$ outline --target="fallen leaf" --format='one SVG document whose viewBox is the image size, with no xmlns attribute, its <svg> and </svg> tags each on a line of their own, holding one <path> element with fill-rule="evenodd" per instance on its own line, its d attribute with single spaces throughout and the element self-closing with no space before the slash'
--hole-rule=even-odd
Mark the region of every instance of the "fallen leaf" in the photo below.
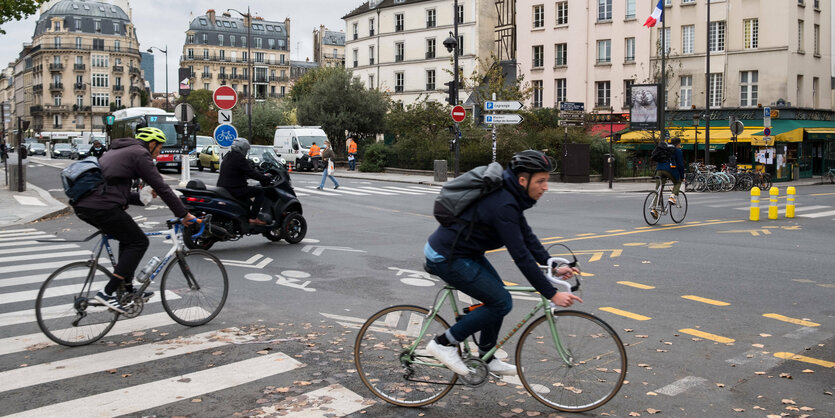
<svg viewBox="0 0 835 418">
<path fill-rule="evenodd" d="M 716 386 L 720 388 L 722 388 L 726 386 L 722 383 L 716 383 Z"/>
<path fill-rule="evenodd" d="M 654 392 L 651 391 L 646 393 L 647 396 L 657 396 L 658 394 Z"/>
<path fill-rule="evenodd" d="M 224 354 L 224 352 L 219 350 L 219 351 L 212 352 L 211 354 L 214 356 L 220 355 Z"/>
<path fill-rule="evenodd" d="M 786 404 L 795 405 L 796 403 L 796 402 L 790 399 L 782 399 L 782 404 Z"/>
<path fill-rule="evenodd" d="M 311 385 L 312 383 L 308 381 L 294 381 L 294 384 L 301 385 L 299 386 L 304 386 Z"/>
<path fill-rule="evenodd" d="M 754 375 L 765 375 L 765 372 L 759 371 L 754 373 L 756 374 Z"/>
<path fill-rule="evenodd" d="M 766 409 L 759 406 L 754 406 L 753 409 L 758 410 L 764 410 Z"/>
<path fill-rule="evenodd" d="M 643 263 L 641 264 L 651 264 L 651 261 L 645 260 L 641 262 Z M 634 415 L 637 416 L 641 416 L 639 415 Z"/>
<path fill-rule="evenodd" d="M 257 351 L 256 354 L 259 354 L 264 355 L 269 354 L 269 351 L 267 350 L 259 350 L 261 351 Z"/>
<path fill-rule="evenodd" d="M 629 416 L 637 417 L 642 415 L 638 412 L 631 412 L 630 411 Z"/>
<path fill-rule="evenodd" d="M 110 374 L 115 374 L 117 373 L 117 369 L 110 369 L 105 371 Z"/>
<path fill-rule="evenodd" d="M 805 369 L 801 372 L 806 373 L 814 373 L 814 370 L 809 369 Z"/>
<path fill-rule="evenodd" d="M 823 393 L 826 395 L 832 396 L 833 394 L 832 392 L 826 391 Z"/>
<path fill-rule="evenodd" d="M 627 329 L 624 329 L 625 332 L 633 332 L 633 329 L 625 328 Z"/>
<path fill-rule="evenodd" d="M 513 408 L 515 409 L 511 409 L 511 412 L 518 413 L 516 414 L 521 413 L 525 411 L 521 408 Z"/>
<path fill-rule="evenodd" d="M 693 341 L 699 341 L 703 340 L 700 338 L 694 337 L 690 339 Z"/>
<path fill-rule="evenodd" d="M 131 374 L 122 374 L 121 377 L 126 378 L 131 376 Z"/>
<path fill-rule="evenodd" d="M 646 411 L 650 414 L 656 414 L 662 411 L 651 408 L 648 408 Z"/>
<path fill-rule="evenodd" d="M 802 411 L 813 411 L 816 409 L 814 408 L 805 406 L 798 408 Z"/>
<path fill-rule="evenodd" d="M 788 373 L 780 373 L 780 375 L 779 375 L 781 378 L 792 379 L 792 376 Z"/>
<path fill-rule="evenodd" d="M 540 415 L 541 413 L 537 411 L 526 411 L 526 415 L 530 417 L 532 417 Z"/>
<path fill-rule="evenodd" d="M 289 387 L 279 387 L 281 388 L 276 388 L 276 390 L 275 391 L 279 393 L 285 393 L 289 391 Z"/>
<path fill-rule="evenodd" d="M 671 345 L 674 343 L 670 342 L 664 342 L 665 345 Z"/>
<path fill-rule="evenodd" d="M 785 409 L 791 411 L 799 411 L 799 408 L 795 407 L 796 406 L 788 405 L 790 406 L 786 406 Z"/>
<path fill-rule="evenodd" d="M 640 363 L 636 365 L 639 367 L 650 367 L 650 365 L 645 363 Z"/>
<path fill-rule="evenodd" d="M 178 382 L 184 383 L 188 383 L 192 380 L 189 378 L 181 378 L 183 379 L 179 379 Z"/>
<path fill-rule="evenodd" d="M 635 335 L 635 338 L 648 338 L 648 335 Z"/>
<path fill-rule="evenodd" d="M 743 412 L 746 410 L 743 408 L 733 408 L 733 411 L 738 412 Z"/>
<path fill-rule="evenodd" d="M 198 398 L 195 398 L 190 401 L 193 403 L 198 403 L 202 402 L 202 399 Z"/>
<path fill-rule="evenodd" d="M 768 416 L 767 414 L 767 418 L 782 418 L 782 415 L 773 414 L 769 414 Z"/>
<path fill-rule="evenodd" d="M 765 346 L 762 344 L 752 344 L 753 347 L 762 348 Z"/>
</svg>

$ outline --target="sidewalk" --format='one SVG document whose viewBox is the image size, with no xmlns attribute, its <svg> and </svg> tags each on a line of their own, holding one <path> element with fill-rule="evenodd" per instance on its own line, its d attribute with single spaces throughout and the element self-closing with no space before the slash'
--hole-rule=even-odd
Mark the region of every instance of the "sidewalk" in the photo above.
<svg viewBox="0 0 835 418">
<path fill-rule="evenodd" d="M 27 182 L 26 191 L 22 192 L 12 191 L 5 182 L 6 176 L 5 170 L 0 165 L 0 228 L 15 225 L 21 225 L 60 214 L 65 211 L 70 210 L 68 206 L 52 197 L 49 192 Z"/>
</svg>

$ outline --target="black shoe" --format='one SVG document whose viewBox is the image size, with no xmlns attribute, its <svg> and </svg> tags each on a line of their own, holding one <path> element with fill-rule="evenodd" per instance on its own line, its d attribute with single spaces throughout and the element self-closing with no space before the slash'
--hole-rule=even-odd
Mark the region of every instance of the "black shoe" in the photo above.
<svg viewBox="0 0 835 418">
<path fill-rule="evenodd" d="M 333 188 L 336 189 L 340 188 L 339 187 L 339 185 L 337 185 Z"/>
</svg>

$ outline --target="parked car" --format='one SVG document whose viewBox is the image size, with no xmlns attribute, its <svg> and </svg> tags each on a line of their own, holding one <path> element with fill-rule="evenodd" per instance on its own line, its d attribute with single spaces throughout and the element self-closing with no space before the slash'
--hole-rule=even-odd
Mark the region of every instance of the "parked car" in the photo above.
<svg viewBox="0 0 835 418">
<path fill-rule="evenodd" d="M 52 153 L 51 158 L 64 158 L 71 159 L 73 155 L 73 148 L 71 144 L 65 143 L 57 143 L 52 148 Z"/>
<path fill-rule="evenodd" d="M 217 145 L 216 141 L 213 137 L 205 136 L 201 136 L 197 135 L 196 138 L 196 147 L 189 154 L 190 158 L 189 163 L 191 167 L 197 167 L 198 155 L 200 151 L 204 149 L 208 145 Z"/>
<path fill-rule="evenodd" d="M 28 149 L 27 151 L 29 155 L 46 155 L 46 149 L 45 144 L 39 143 L 29 143 L 28 145 Z"/>
<path fill-rule="evenodd" d="M 253 164 L 257 165 L 265 160 L 264 153 L 268 154 L 272 157 L 273 161 L 281 161 L 281 157 L 279 157 L 275 151 L 274 147 L 270 146 L 262 145 L 252 145 L 247 155 L 247 159 L 253 163 Z"/>
<path fill-rule="evenodd" d="M 211 172 L 215 172 L 219 169 L 220 161 L 220 147 L 217 145 L 207 145 L 201 149 L 198 155 L 197 162 L 197 167 L 199 171 L 203 171 L 205 168 L 209 168 Z"/>
<path fill-rule="evenodd" d="M 75 159 L 79 160 L 83 159 L 87 157 L 89 153 L 89 146 L 84 146 L 82 145 L 80 146 L 77 145 L 73 147 L 73 153 L 72 158 Z"/>
</svg>

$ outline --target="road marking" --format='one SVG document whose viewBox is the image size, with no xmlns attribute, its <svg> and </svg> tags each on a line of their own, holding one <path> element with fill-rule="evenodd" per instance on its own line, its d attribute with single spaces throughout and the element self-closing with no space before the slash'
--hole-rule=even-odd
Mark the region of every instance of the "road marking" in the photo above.
<svg viewBox="0 0 835 418">
<path fill-rule="evenodd" d="M 774 313 L 763 314 L 763 316 L 768 318 L 775 319 L 781 321 L 803 326 L 808 327 L 817 327 L 821 324 L 813 322 L 789 317 Z"/>
<path fill-rule="evenodd" d="M 619 281 L 618 284 L 620 284 L 637 288 L 647 290 L 656 288 L 654 286 L 646 285 L 629 281 Z"/>
<path fill-rule="evenodd" d="M 808 211 L 814 210 L 831 208 L 831 206 L 801 206 L 795 208 L 795 212 Z M 781 211 L 785 211 L 785 208 L 782 208 Z"/>
<path fill-rule="evenodd" d="M 835 195 L 835 193 L 818 193 L 816 194 L 811 194 L 807 196 L 822 196 Z"/>
<path fill-rule="evenodd" d="M 601 234 L 594 236 L 569 238 L 556 241 L 549 241 L 543 240 L 542 244 L 544 245 L 589 239 L 600 238 L 605 238 L 617 236 L 629 235 L 650 232 L 665 231 L 665 230 L 649 227 L 639 227 L 634 230 L 616 233 L 605 234 Z M 703 223 L 696 225 L 680 225 L 674 226 L 668 229 L 673 229 L 690 228 L 704 226 L 708 226 L 732 223 L 748 222 L 745 220 L 730 220 L 728 221 L 716 221 L 708 223 Z"/>
<path fill-rule="evenodd" d="M 652 319 L 649 317 L 638 314 L 626 311 L 611 307 L 602 307 L 598 309 L 600 310 L 622 316 L 641 321 Z"/>
<path fill-rule="evenodd" d="M 363 404 L 363 397 L 338 384 L 334 384 L 327 387 L 305 393 L 296 397 L 291 397 L 271 406 L 262 407 L 259 416 L 273 415 L 283 411 L 287 411 L 290 406 L 290 415 L 311 418 L 344 416 L 368 407 Z"/>
<path fill-rule="evenodd" d="M 763 351 L 754 349 L 745 352 L 733 358 L 725 360 L 726 362 L 737 365 L 742 365 L 753 361 L 757 361 L 758 367 L 769 368 L 776 366 L 779 362 L 777 359 L 771 356 L 767 356 L 763 355 Z"/>
<path fill-rule="evenodd" d="M 794 360 L 814 364 L 829 368 L 835 368 L 835 362 L 830 362 L 825 360 L 813 358 L 809 357 L 786 352 L 778 352 L 773 354 L 776 357 L 789 360 Z"/>
<path fill-rule="evenodd" d="M 397 195 L 398 193 L 394 191 L 389 190 L 387 191 L 382 191 L 376 188 L 372 187 L 357 187 L 356 189 L 360 191 L 365 192 L 390 195 Z"/>
<path fill-rule="evenodd" d="M 0 243 L 0 247 L 17 247 L 31 245 L 36 245 L 40 244 L 39 242 L 32 240 L 30 241 L 24 241 L 10 242 Z"/>
<path fill-rule="evenodd" d="M 365 192 L 346 190 L 341 187 L 338 189 L 328 189 L 330 192 L 339 194 L 343 194 L 361 196 L 368 196 L 369 194 Z"/>
<path fill-rule="evenodd" d="M 414 190 L 405 189 L 405 188 L 386 186 L 382 186 L 378 189 L 382 189 L 386 191 L 390 190 L 395 191 L 399 193 L 410 195 L 422 195 L 427 193 L 429 192 L 422 192 Z"/>
<path fill-rule="evenodd" d="M 695 387 L 699 386 L 707 382 L 707 379 L 694 376 L 687 376 L 671 384 L 655 390 L 654 392 L 670 396 L 675 396 Z"/>
<path fill-rule="evenodd" d="M 72 257 L 70 256 L 88 255 L 92 253 L 88 250 L 81 250 L 77 251 L 73 251 L 54 253 L 46 253 L 38 255 L 38 259 L 51 258 Z M 4 263 L 14 261 L 18 261 L 31 260 L 33 256 L 29 255 L 25 255 L 23 256 L 0 257 L 0 263 Z"/>
<path fill-rule="evenodd" d="M 429 187 L 413 186 L 409 186 L 408 189 L 412 189 L 422 191 L 427 191 L 435 193 L 439 193 L 441 189 L 440 187 Z"/>
<path fill-rule="evenodd" d="M 357 188 L 346 187 L 340 186 L 339 190 L 354 191 L 361 192 L 366 194 L 371 193 L 369 194 L 384 195 L 396 195 L 396 193 L 392 192 L 387 192 L 376 190 L 365 190 Z"/>
<path fill-rule="evenodd" d="M 34 197 L 28 196 L 17 195 L 13 195 L 14 199 L 18 201 L 19 204 L 29 206 L 48 206 L 39 199 Z"/>
<path fill-rule="evenodd" d="M 596 235 L 596 233 L 585 233 L 581 234 L 577 234 L 576 236 L 580 237 Z"/>
<path fill-rule="evenodd" d="M 27 233 L 11 234 L 0 237 L 0 242 L 5 242 L 12 241 L 16 242 L 22 239 L 27 239 L 34 238 L 38 239 L 49 238 L 57 238 L 53 235 L 48 235 L 42 232 L 33 232 L 31 233 Z"/>
<path fill-rule="evenodd" d="M 809 218 L 816 218 L 828 216 L 835 216 L 835 210 L 831 211 L 806 214 L 801 214 L 797 215 L 797 216 Z"/>
<path fill-rule="evenodd" d="M 189 398 L 241 385 L 271 376 L 287 372 L 303 366 L 303 364 L 283 353 L 279 352 L 183 375 L 135 386 L 118 389 L 113 391 L 22 412 L 11 416 L 24 416 L 37 417 L 66 415 L 68 410 L 77 416 L 113 416 L 129 414 L 157 407 Z"/>
<path fill-rule="evenodd" d="M 86 258 L 82 259 L 69 260 L 46 263 L 25 264 L 19 265 L 8 266 L 0 267 L 0 273 L 8 273 L 24 271 L 46 270 L 51 269 L 56 269 L 58 268 L 74 262 L 85 261 L 89 260 Z M 89 254 L 89 251 L 86 252 Z"/>
<path fill-rule="evenodd" d="M 23 232 L 28 232 L 37 231 L 36 229 L 32 228 L 25 228 L 23 229 L 4 230 L 0 231 L 0 236 L 3 236 L 7 234 Z"/>
<path fill-rule="evenodd" d="M 783 337 L 787 338 L 796 339 L 800 339 L 804 338 L 808 336 L 808 334 L 812 334 L 817 332 L 817 328 L 813 327 L 802 327 L 794 331 L 783 335 Z"/>
<path fill-rule="evenodd" d="M 627 230 L 622 229 L 615 229 L 613 230 L 608 230 L 604 232 L 609 233 L 623 232 Z"/>
<path fill-rule="evenodd" d="M 21 276 L 4 279 L 0 279 L 0 287 L 15 286 L 29 284 L 40 284 L 49 277 L 52 273 L 45 273 L 41 274 L 37 274 L 25 276 Z M 65 273 L 60 276 L 58 280 L 72 278 L 85 277 L 89 270 L 76 269 L 76 271 L 69 273 Z M 111 263 L 109 259 L 105 258 L 101 258 L 98 263 L 100 265 L 107 266 Z M 65 262 L 60 265 L 66 264 Z"/>
<path fill-rule="evenodd" d="M 314 187 L 310 187 L 308 188 L 304 188 L 303 190 L 307 193 L 312 193 L 313 195 L 332 196 L 339 196 L 339 194 L 332 193 L 330 192 L 326 192 L 319 190 L 318 190 Z"/>
<path fill-rule="evenodd" d="M 736 340 L 730 338 L 724 337 L 717 335 L 708 333 L 694 329 L 688 328 L 679 330 L 679 332 L 714 341 L 722 343 L 731 343 Z"/>
<path fill-rule="evenodd" d="M 74 248 L 79 248 L 79 246 L 75 244 L 45 245 L 47 244 L 40 243 L 39 245 L 32 247 L 27 247 L 6 249 L 1 252 L 4 254 L 11 254 L 33 252 L 45 252 L 61 250 L 69 249 Z M 31 259 L 33 256 L 28 256 L 25 258 Z"/>
<path fill-rule="evenodd" d="M 683 295 L 682 298 L 700 302 L 717 306 L 728 306 L 731 304 L 729 303 L 717 300 L 705 298 L 693 295 Z"/>
<path fill-rule="evenodd" d="M 36 300 L 40 289 L 29 290 L 9 293 L 0 295 L 0 305 L 5 304 L 27 301 L 32 301 Z M 69 295 L 79 293 L 82 289 L 86 287 L 86 283 L 75 283 L 77 284 L 50 287 L 47 299 L 50 298 Z M 88 287 L 91 289 L 102 289 L 107 282 L 107 278 L 102 274 L 96 275 L 100 280 Z"/>
<path fill-rule="evenodd" d="M 747 233 L 753 236 L 760 236 L 760 234 L 766 235 L 770 235 L 772 233 L 767 229 L 752 229 L 748 230 L 735 230 L 717 231 L 717 233 Z"/>
</svg>

